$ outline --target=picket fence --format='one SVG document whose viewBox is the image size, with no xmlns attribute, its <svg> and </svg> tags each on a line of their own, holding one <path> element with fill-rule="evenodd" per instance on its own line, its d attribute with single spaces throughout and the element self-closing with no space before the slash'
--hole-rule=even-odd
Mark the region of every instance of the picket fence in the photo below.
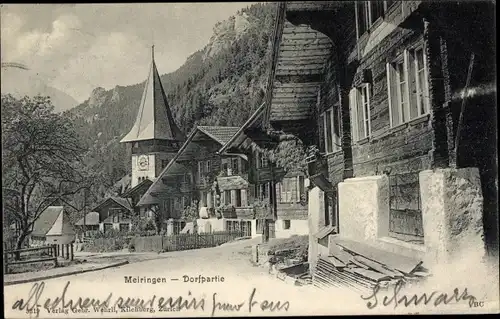
<svg viewBox="0 0 500 319">
<path fill-rule="evenodd" d="M 240 237 L 244 237 L 244 233 L 240 231 L 233 231 L 231 232 L 218 232 L 203 234 L 181 234 L 169 236 L 159 236 L 137 237 L 133 238 L 129 247 L 132 247 L 137 252 L 166 251 L 177 251 L 211 247 L 215 247 Z"/>
</svg>

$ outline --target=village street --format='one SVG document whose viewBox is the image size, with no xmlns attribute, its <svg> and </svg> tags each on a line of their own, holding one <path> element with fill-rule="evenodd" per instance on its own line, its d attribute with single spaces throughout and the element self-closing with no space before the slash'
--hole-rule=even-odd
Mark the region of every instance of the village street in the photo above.
<svg viewBox="0 0 500 319">
<path fill-rule="evenodd" d="M 257 301 L 252 309 L 252 314 L 264 314 L 259 307 L 264 300 L 284 303 L 288 301 L 290 305 L 288 310 L 274 311 L 275 316 L 281 313 L 302 314 L 311 306 L 316 314 L 322 307 L 326 313 L 336 309 L 333 302 L 321 303 L 318 295 L 319 291 L 311 286 L 298 287 L 284 282 L 268 274 L 268 269 L 252 266 L 250 262 L 250 245 L 255 241 L 243 240 L 218 247 L 158 254 L 157 259 L 131 263 L 120 267 L 46 280 L 44 291 L 39 303 L 43 304 L 46 298 L 52 299 L 61 295 L 65 285 L 70 281 L 64 300 L 90 297 L 105 299 L 112 292 L 111 305 L 120 297 L 142 298 L 146 301 L 156 294 L 155 305 L 160 297 L 176 299 L 179 295 L 185 299 L 205 297 L 206 303 L 204 311 L 199 309 L 192 313 L 200 316 L 211 315 L 215 295 L 216 302 L 236 304 L 245 303 L 238 312 L 225 312 L 217 309 L 215 315 L 249 315 L 248 303 L 254 287 L 256 290 L 252 301 Z M 6 307 L 11 308 L 15 301 L 21 298 L 27 298 L 34 283 L 27 283 L 5 287 Z M 125 283 L 125 277 L 137 278 L 157 278 L 161 283 Z M 186 275 L 194 279 L 200 276 L 216 280 L 209 283 L 185 282 Z M 189 311 L 182 314 L 171 312 L 157 312 L 152 315 L 161 316 L 170 316 L 187 315 Z M 13 312 L 9 311 L 9 317 L 26 317 L 24 312 L 19 311 Z M 115 253 L 116 259 L 123 259 L 128 253 Z M 364 302 L 357 295 L 358 309 Z M 41 309 L 40 317 L 47 313 L 45 309 Z M 92 317 L 92 313 L 80 315 Z M 101 314 L 112 317 L 113 313 Z M 141 315 L 130 313 L 126 316 Z M 57 317 L 65 315 L 49 314 Z M 166 283 L 161 282 L 165 278 Z"/>
</svg>

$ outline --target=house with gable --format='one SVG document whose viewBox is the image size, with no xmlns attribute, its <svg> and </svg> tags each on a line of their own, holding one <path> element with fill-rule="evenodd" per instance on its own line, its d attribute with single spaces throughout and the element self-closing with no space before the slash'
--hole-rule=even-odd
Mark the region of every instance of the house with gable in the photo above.
<svg viewBox="0 0 500 319">
<path fill-rule="evenodd" d="M 248 168 L 247 157 L 240 155 L 227 155 L 221 156 L 216 152 L 240 129 L 236 127 L 207 126 L 197 126 L 193 130 L 174 158 L 170 162 L 140 200 L 138 206 L 155 206 L 166 223 L 167 234 L 179 233 L 189 221 L 182 219 L 182 212 L 188 206 L 194 206 L 198 213 L 197 223 L 199 232 L 207 232 L 227 230 L 241 230 L 249 233 L 253 216 L 253 210 L 250 206 L 249 200 L 251 187 L 248 182 Z"/>
<path fill-rule="evenodd" d="M 69 244 L 73 242 L 75 238 L 75 231 L 68 215 L 63 206 L 49 206 L 43 211 L 33 225 L 33 229 L 30 235 L 30 246 L 49 245 L 56 244 L 58 245 Z"/>
<path fill-rule="evenodd" d="M 332 272 L 325 270 L 341 266 L 344 257 L 339 248 L 369 253 L 371 258 L 383 263 L 392 255 L 392 264 L 397 270 L 405 262 L 416 266 L 403 269 L 409 274 L 414 272 L 423 261 L 426 267 L 452 261 L 468 252 L 468 262 L 477 263 L 485 256 L 498 251 L 498 230 L 497 193 L 496 134 L 494 129 L 496 120 L 494 73 L 491 69 L 494 38 L 491 31 L 493 6 L 487 3 L 463 3 L 408 1 L 303 1 L 279 3 L 273 40 L 273 58 L 267 108 L 264 112 L 264 130 L 282 131 L 299 137 L 304 143 L 317 145 L 321 152 L 309 158 L 308 176 L 311 181 L 308 205 L 309 237 L 309 264 L 317 282 L 332 277 Z M 471 31 L 483 34 L 486 40 L 470 37 Z M 279 102 L 284 89 L 289 90 L 289 98 Z"/>
</svg>

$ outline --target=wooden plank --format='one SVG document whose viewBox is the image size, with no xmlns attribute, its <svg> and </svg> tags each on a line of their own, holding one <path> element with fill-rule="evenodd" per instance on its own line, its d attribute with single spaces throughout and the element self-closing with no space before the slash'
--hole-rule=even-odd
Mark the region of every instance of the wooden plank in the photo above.
<svg viewBox="0 0 500 319">
<path fill-rule="evenodd" d="M 349 263 L 352 257 L 352 255 L 347 252 L 342 250 L 339 246 L 335 245 L 332 245 L 332 247 L 329 247 L 330 251 L 329 255 L 338 259 L 344 263 L 347 264 Z"/>
<path fill-rule="evenodd" d="M 282 37 L 282 41 L 289 41 L 306 39 L 308 40 L 329 38 L 323 34 L 319 32 L 315 32 L 314 30 L 306 32 L 294 32 L 290 29 L 285 33 L 283 33 Z"/>
<path fill-rule="evenodd" d="M 280 50 L 278 60 L 278 62 L 280 57 L 296 57 L 317 56 L 323 56 L 328 57 L 332 52 L 331 48 L 315 48 L 317 49 L 303 50 Z"/>
<path fill-rule="evenodd" d="M 369 268 L 368 266 L 358 261 L 354 258 L 354 256 L 352 256 L 352 259 L 351 257 L 350 262 L 357 266 L 357 267 L 362 268 L 366 270 L 370 269 Z"/>
<path fill-rule="evenodd" d="M 358 268 L 354 269 L 354 272 L 365 277 L 378 282 L 385 280 L 390 280 L 391 278 L 391 276 L 390 276 L 373 271 L 361 268 Z"/>
<path fill-rule="evenodd" d="M 49 261 L 53 261 L 57 258 L 55 257 L 49 257 L 45 258 L 35 259 L 26 260 L 14 261 L 10 262 L 9 260 L 8 264 L 10 265 L 25 264 L 43 262 Z"/>
<path fill-rule="evenodd" d="M 308 76 L 319 75 L 323 74 L 323 70 L 319 68 L 317 69 L 295 70 L 286 70 L 280 69 L 276 71 L 276 75 L 279 76 Z"/>
<path fill-rule="evenodd" d="M 386 251 L 381 250 L 371 246 L 350 240 L 342 238 L 337 238 L 333 241 L 338 245 L 351 252 L 380 263 L 401 271 L 408 274 L 422 264 L 422 261 L 412 258 L 396 254 Z"/>
<path fill-rule="evenodd" d="M 308 82 L 292 83 L 280 82 L 276 82 L 275 85 L 275 89 L 279 88 L 280 89 L 284 89 L 282 90 L 289 89 L 302 88 L 304 89 L 313 88 L 317 89 L 322 84 L 319 82 Z"/>
<path fill-rule="evenodd" d="M 342 268 L 346 266 L 347 265 L 338 259 L 334 257 L 328 257 L 328 261 L 334 265 L 334 266 L 338 268 Z"/>
<path fill-rule="evenodd" d="M 38 247 L 28 248 L 13 250 L 6 251 L 5 253 L 9 254 L 13 254 L 18 252 L 20 253 L 32 251 L 40 251 L 47 250 L 52 248 L 52 246 L 44 246 L 42 247 Z"/>
<path fill-rule="evenodd" d="M 297 38 L 293 39 L 287 38 L 283 38 L 280 45 L 283 46 L 291 46 L 312 45 L 316 45 L 323 44 L 332 46 L 332 41 L 327 37 L 306 37 L 297 39 Z"/>
<path fill-rule="evenodd" d="M 278 64 L 289 64 L 287 63 L 293 64 L 297 64 L 301 63 L 302 64 L 313 63 L 317 64 L 321 63 L 325 64 L 328 59 L 328 56 L 305 56 L 300 58 L 292 57 L 282 57 L 278 60 Z"/>
<path fill-rule="evenodd" d="M 381 273 L 391 276 L 393 278 L 402 278 L 403 276 L 401 273 L 387 269 L 381 264 L 377 262 L 368 259 L 362 256 L 358 255 L 357 254 L 354 258 L 359 262 L 366 265 L 370 268 Z"/>
</svg>

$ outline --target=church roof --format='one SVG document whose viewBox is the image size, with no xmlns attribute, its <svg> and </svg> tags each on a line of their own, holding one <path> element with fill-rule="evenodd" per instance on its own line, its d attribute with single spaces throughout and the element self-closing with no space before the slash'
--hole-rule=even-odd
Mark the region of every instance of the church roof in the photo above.
<svg viewBox="0 0 500 319">
<path fill-rule="evenodd" d="M 154 59 L 154 53 L 153 56 L 148 77 L 146 81 L 136 120 L 131 130 L 121 141 L 121 143 L 155 139 L 185 141 L 185 136 L 177 126 L 172 115 L 161 81 Z"/>
</svg>

